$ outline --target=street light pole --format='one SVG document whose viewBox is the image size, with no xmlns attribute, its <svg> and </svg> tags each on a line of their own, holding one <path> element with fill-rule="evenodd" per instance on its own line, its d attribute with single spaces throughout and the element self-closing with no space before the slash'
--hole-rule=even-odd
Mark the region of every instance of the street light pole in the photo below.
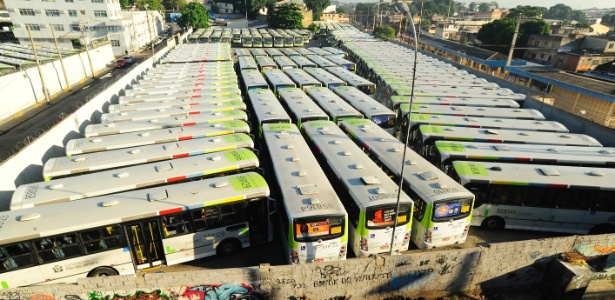
<svg viewBox="0 0 615 300">
<path fill-rule="evenodd" d="M 516 40 L 518 35 L 521 21 L 522 15 L 523 14 L 519 14 L 516 25 L 514 33 L 512 40 L 511 47 L 508 56 L 506 64 L 507 67 L 509 67 L 511 63 L 515 45 L 516 44 Z"/>
<path fill-rule="evenodd" d="M 29 36 L 31 44 L 33 49 L 33 53 L 35 57 L 35 61 L 37 66 L 40 78 L 44 96 L 47 104 L 51 104 L 50 101 L 50 96 L 47 89 L 44 79 L 43 73 L 40 64 L 39 58 L 36 49 L 36 47 L 33 40 L 30 27 L 27 23 L 26 26 Z"/>
<path fill-rule="evenodd" d="M 66 71 L 65 65 L 64 64 L 62 55 L 56 37 L 55 32 L 53 28 L 53 24 L 49 24 L 50 28 L 58 54 L 61 65 L 63 72 L 64 77 L 67 89 L 69 92 L 71 89 L 71 88 L 68 77 Z"/>
</svg>

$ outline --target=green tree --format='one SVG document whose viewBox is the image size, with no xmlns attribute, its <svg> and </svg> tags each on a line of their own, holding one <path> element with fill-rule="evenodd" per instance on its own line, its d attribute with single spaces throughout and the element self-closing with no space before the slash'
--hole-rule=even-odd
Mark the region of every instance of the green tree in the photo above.
<svg viewBox="0 0 615 300">
<path fill-rule="evenodd" d="M 430 27 L 431 25 L 431 20 L 427 19 L 421 21 L 421 26 L 424 27 Z"/>
<path fill-rule="evenodd" d="M 184 7 L 181 11 L 181 17 L 177 19 L 177 24 L 181 27 L 189 27 L 191 26 L 195 28 L 209 28 L 209 17 L 207 9 L 205 8 L 203 4 L 196 2 L 191 2 Z"/>
<path fill-rule="evenodd" d="M 573 9 L 569 6 L 559 3 L 561 4 L 556 4 L 556 5 L 549 8 L 548 11 L 543 17 L 549 19 L 568 20 L 572 19 L 573 11 Z"/>
<path fill-rule="evenodd" d="M 312 10 L 313 14 L 313 20 L 320 20 L 321 15 L 323 10 L 330 5 L 331 5 L 331 1 L 329 0 L 304 0 L 305 5 L 308 9 Z"/>
<path fill-rule="evenodd" d="M 348 11 L 347 7 L 345 6 L 336 6 L 336 13 L 341 14 L 346 14 Z"/>
<path fill-rule="evenodd" d="M 216 14 L 219 14 L 220 13 L 220 9 L 218 5 L 216 3 L 212 3 L 211 6 L 211 11 Z"/>
<path fill-rule="evenodd" d="M 573 10 L 572 15 L 572 19 L 578 22 L 580 22 L 584 21 L 586 17 L 586 13 L 580 10 Z"/>
<path fill-rule="evenodd" d="M 542 15 L 543 11 L 541 7 L 533 6 L 522 6 L 520 5 L 515 8 L 511 9 L 510 9 L 509 13 L 506 16 L 506 18 L 516 19 L 520 14 L 524 17 L 522 18 L 540 18 Z"/>
<path fill-rule="evenodd" d="M 163 0 L 162 3 L 162 4 L 165 8 L 165 10 L 170 11 L 180 11 L 187 3 L 187 1 L 185 0 Z"/>
<path fill-rule="evenodd" d="M 303 15 L 299 6 L 293 3 L 286 3 L 288 4 L 283 4 L 276 7 L 275 8 L 272 13 L 269 14 L 268 18 L 268 22 L 269 26 L 273 28 L 290 29 L 299 29 L 303 28 L 302 23 Z"/>
<path fill-rule="evenodd" d="M 161 0 L 136 0 L 135 3 L 136 6 L 143 10 L 157 10 L 159 11 L 164 10 L 164 7 Z"/>
<path fill-rule="evenodd" d="M 314 35 L 318 34 L 319 30 L 319 26 L 314 23 L 311 23 L 308 27 L 307 29 L 311 31 Z"/>
<path fill-rule="evenodd" d="M 615 13 L 611 12 L 602 16 L 602 22 L 608 23 L 611 24 L 615 23 Z"/>
<path fill-rule="evenodd" d="M 391 27 L 387 25 L 381 25 L 383 26 L 378 26 L 374 29 L 373 34 L 376 38 L 382 39 L 384 40 L 393 39 L 395 36 L 395 30 Z"/>
<path fill-rule="evenodd" d="M 487 3 L 483 3 L 485 2 L 478 4 L 478 11 L 482 12 L 486 12 L 490 11 L 490 5 Z"/>
<path fill-rule="evenodd" d="M 468 6 L 468 10 L 471 12 L 476 12 L 478 7 L 478 4 L 475 2 L 471 2 Z"/>
<path fill-rule="evenodd" d="M 122 9 L 127 9 L 134 6 L 134 0 L 120 0 L 120 5 Z"/>
<path fill-rule="evenodd" d="M 247 2 L 248 14 L 248 18 L 250 19 L 254 19 L 258 14 L 259 10 L 265 7 L 269 8 L 268 9 L 268 13 L 270 13 L 274 10 L 274 6 L 276 2 L 276 0 L 245 0 L 249 2 Z"/>
<path fill-rule="evenodd" d="M 476 36 L 482 43 L 484 48 L 485 48 L 507 54 L 509 51 L 516 24 L 516 18 L 505 18 L 483 25 Z M 550 31 L 549 25 L 542 20 L 532 20 L 521 23 L 515 47 L 523 48 L 527 46 L 527 42 L 531 34 L 549 35 Z M 524 50 L 515 50 L 514 57 L 522 57 Z"/>
</svg>

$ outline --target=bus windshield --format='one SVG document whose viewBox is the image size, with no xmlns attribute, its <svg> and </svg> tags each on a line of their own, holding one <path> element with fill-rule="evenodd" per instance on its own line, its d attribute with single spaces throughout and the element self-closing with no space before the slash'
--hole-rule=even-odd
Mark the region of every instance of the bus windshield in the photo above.
<svg viewBox="0 0 615 300">
<path fill-rule="evenodd" d="M 472 199 L 459 199 L 451 200 L 436 202 L 434 204 L 433 221 L 438 222 L 444 221 L 450 219 L 460 219 L 466 217 L 470 214 L 471 211 Z"/>
<path fill-rule="evenodd" d="M 332 239 L 343 235 L 344 219 L 345 218 L 337 216 L 338 217 L 306 219 L 299 219 L 295 221 L 295 240 L 298 242 L 303 242 Z"/>
<path fill-rule="evenodd" d="M 375 86 L 373 85 L 360 85 L 356 87 L 362 92 L 368 95 L 373 95 L 375 92 Z"/>
<path fill-rule="evenodd" d="M 390 227 L 394 226 L 394 219 L 396 207 L 395 205 L 391 205 L 393 206 L 367 208 L 366 213 L 366 227 L 369 229 L 377 229 Z M 397 226 L 403 225 L 408 223 L 410 219 L 409 217 L 410 205 L 400 205 L 400 209 L 397 221 L 398 221 Z"/>
<path fill-rule="evenodd" d="M 374 123 L 384 129 L 393 128 L 395 125 L 395 121 L 396 117 L 393 115 L 394 116 L 388 115 L 382 115 L 378 116 L 373 116 L 371 119 Z"/>
</svg>

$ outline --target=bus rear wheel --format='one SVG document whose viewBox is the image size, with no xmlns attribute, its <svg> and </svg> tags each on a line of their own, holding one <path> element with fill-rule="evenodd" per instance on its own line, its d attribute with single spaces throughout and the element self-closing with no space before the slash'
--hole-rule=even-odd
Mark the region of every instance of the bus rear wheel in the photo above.
<svg viewBox="0 0 615 300">
<path fill-rule="evenodd" d="M 95 269 L 88 274 L 88 277 L 99 277 L 114 276 L 119 274 L 115 269 L 108 267 L 99 267 Z"/>
<path fill-rule="evenodd" d="M 505 223 L 503 219 L 498 217 L 490 217 L 486 219 L 481 223 L 482 227 L 489 230 L 500 230 L 504 228 Z"/>
<path fill-rule="evenodd" d="M 242 248 L 241 244 L 238 240 L 234 239 L 228 239 L 221 242 L 216 249 L 218 255 L 226 256 L 229 255 L 233 254 L 237 252 Z"/>
</svg>

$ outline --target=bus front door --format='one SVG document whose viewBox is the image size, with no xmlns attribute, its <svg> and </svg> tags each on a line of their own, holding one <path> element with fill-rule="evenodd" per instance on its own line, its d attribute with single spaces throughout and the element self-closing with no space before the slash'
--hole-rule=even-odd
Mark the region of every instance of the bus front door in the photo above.
<svg viewBox="0 0 615 300">
<path fill-rule="evenodd" d="M 157 220 L 151 220 L 149 221 L 143 221 L 136 223 L 125 225 L 125 230 L 127 234 L 129 244 L 134 263 L 137 269 L 143 269 L 161 265 L 164 259 L 164 251 L 162 243 L 162 239 L 159 226 Z"/>
</svg>

